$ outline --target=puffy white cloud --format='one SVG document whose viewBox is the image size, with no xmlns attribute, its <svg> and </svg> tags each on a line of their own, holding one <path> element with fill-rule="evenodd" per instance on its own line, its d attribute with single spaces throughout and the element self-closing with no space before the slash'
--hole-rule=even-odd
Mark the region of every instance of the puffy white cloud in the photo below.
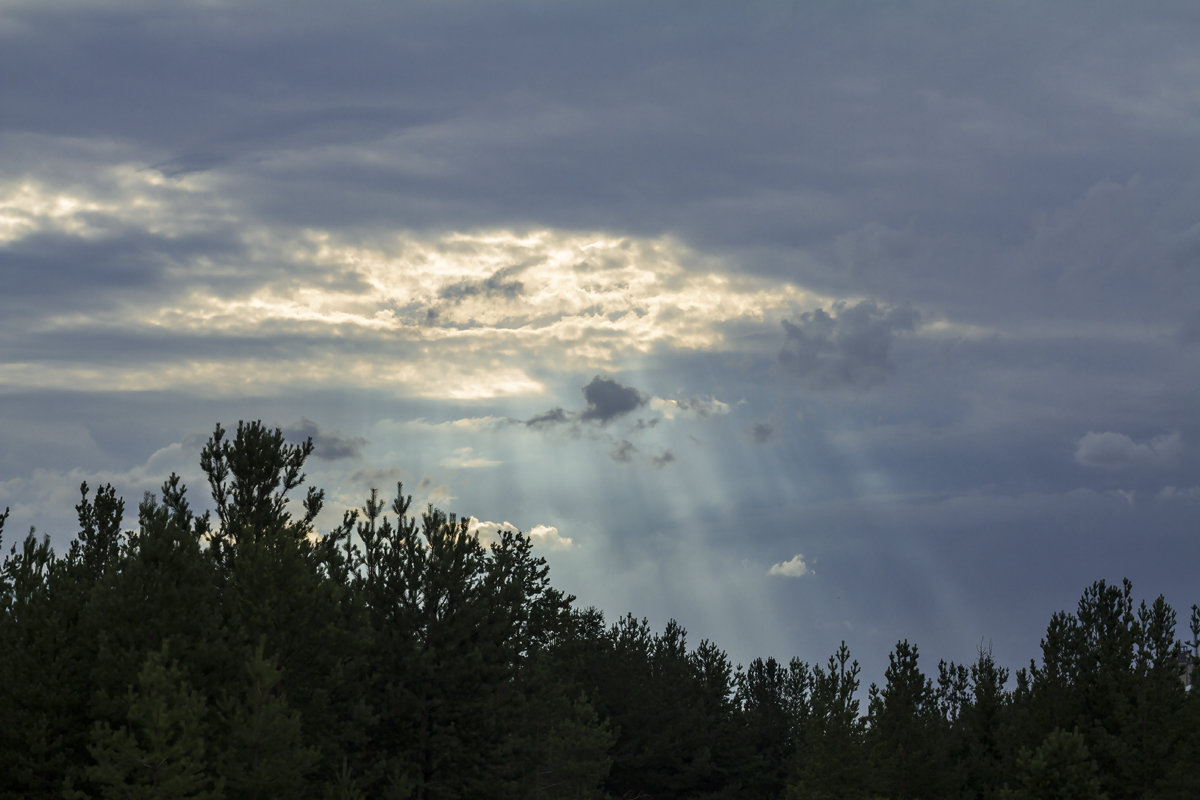
<svg viewBox="0 0 1200 800">
<path fill-rule="evenodd" d="M 1114 432 L 1096 432 L 1092 431 L 1079 438 L 1074 457 L 1076 463 L 1086 467 L 1112 469 L 1136 466 L 1169 466 L 1177 462 L 1183 450 L 1182 438 L 1178 432 L 1156 436 L 1148 441 L 1136 442 L 1127 435 Z"/>
<path fill-rule="evenodd" d="M 803 554 L 799 553 L 792 558 L 786 561 L 773 564 L 768 571 L 768 575 L 777 575 L 785 577 L 799 577 L 813 573 L 804 560 Z"/>
<path fill-rule="evenodd" d="M 536 525 L 529 532 L 529 537 L 534 545 L 549 550 L 567 550 L 575 546 L 571 537 L 562 536 L 556 526 Z"/>
<path fill-rule="evenodd" d="M 534 546 L 542 549 L 559 551 L 571 549 L 575 546 L 572 538 L 562 536 L 557 527 L 539 524 L 533 526 L 527 534 Z M 502 522 L 484 521 L 471 517 L 468 522 L 468 531 L 477 536 L 485 546 L 497 540 L 501 531 L 519 531 L 518 527 L 507 521 Z"/>
</svg>

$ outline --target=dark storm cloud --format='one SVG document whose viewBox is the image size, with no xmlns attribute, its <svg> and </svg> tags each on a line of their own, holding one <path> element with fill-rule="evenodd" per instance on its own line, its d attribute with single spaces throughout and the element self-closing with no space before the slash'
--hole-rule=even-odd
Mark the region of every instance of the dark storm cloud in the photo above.
<svg viewBox="0 0 1200 800">
<path fill-rule="evenodd" d="M 315 422 L 307 418 L 301 418 L 299 421 L 282 429 L 286 438 L 293 441 L 302 441 L 311 437 L 314 446 L 313 457 L 331 461 L 359 457 L 367 443 L 363 437 L 344 436 L 335 432 L 324 430 Z"/>
<path fill-rule="evenodd" d="M 849 389 L 862 392 L 883 383 L 895 369 L 890 357 L 893 341 L 901 333 L 913 330 L 919 317 L 915 310 L 899 308 L 884 309 L 870 301 L 862 301 L 852 307 L 840 302 L 833 306 L 834 316 L 823 309 L 803 313 L 795 323 L 784 320 L 785 342 L 778 355 L 779 363 L 790 373 L 800 377 L 815 389 Z"/>
</svg>

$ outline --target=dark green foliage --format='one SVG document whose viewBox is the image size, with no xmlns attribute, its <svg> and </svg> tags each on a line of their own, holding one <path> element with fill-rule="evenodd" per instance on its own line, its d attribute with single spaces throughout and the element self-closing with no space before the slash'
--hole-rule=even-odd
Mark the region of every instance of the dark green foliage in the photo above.
<svg viewBox="0 0 1200 800">
<path fill-rule="evenodd" d="M 784 788 L 796 745 L 796 738 L 806 712 L 805 697 L 809 680 L 808 666 L 796 659 L 786 666 L 771 658 L 764 660 L 756 658 L 737 677 L 736 698 L 739 710 L 740 738 L 750 751 L 741 785 L 743 796 L 757 798 L 778 797 Z"/>
<path fill-rule="evenodd" d="M 281 688 L 281 673 L 273 658 L 265 657 L 264 646 L 261 642 L 246 662 L 242 683 L 238 690 L 225 696 L 220 703 L 220 738 L 222 749 L 216 759 L 217 770 L 224 780 L 226 795 L 231 800 L 267 800 L 271 798 L 300 796 L 305 786 L 305 777 L 313 771 L 319 757 L 319 750 L 303 745 L 299 713 L 289 707 Z"/>
<path fill-rule="evenodd" d="M 310 487 L 303 503 L 306 515 L 295 525 L 287 508 L 287 493 L 301 485 L 305 478 L 302 470 L 304 462 L 314 449 L 310 438 L 300 445 L 287 445 L 280 429 L 270 430 L 259 421 L 249 423 L 239 422 L 234 441 L 225 440 L 225 431 L 219 423 L 202 452 L 201 466 L 207 477 L 220 525 L 213 531 L 211 546 L 219 561 L 228 562 L 235 544 L 249 544 L 285 531 L 297 537 L 306 535 L 323 502 L 323 492 Z"/>
<path fill-rule="evenodd" d="M 81 676 L 86 668 L 86 654 L 80 651 L 73 635 L 77 628 L 78 594 L 66 592 L 63 563 L 54 556 L 47 537 L 38 538 L 32 530 L 19 546 L 12 546 L 0 570 L 3 616 L 0 620 L 0 730 L 0 797 L 58 797 L 64 776 L 86 759 L 85 702 L 88 688 Z"/>
<path fill-rule="evenodd" d="M 804 720 L 797 737 L 793 776 L 786 795 L 789 799 L 810 798 L 814 800 L 831 800 L 835 798 L 866 798 L 868 787 L 864 748 L 865 722 L 860 716 L 858 694 L 860 669 L 857 661 L 852 661 L 848 647 L 843 641 L 824 667 L 818 665 L 807 673 Z"/>
<path fill-rule="evenodd" d="M 125 723 L 118 728 L 103 721 L 95 722 L 88 750 L 95 762 L 85 770 L 88 780 L 106 800 L 215 800 L 220 797 L 219 784 L 209 772 L 205 756 L 207 733 L 205 724 L 206 698 L 190 686 L 165 648 L 148 655 L 137 675 L 137 685 L 127 690 Z M 65 795 L 69 798 L 87 798 L 88 793 L 73 790 L 68 780 Z"/>
<path fill-rule="evenodd" d="M 110 485 L 103 485 L 98 488 L 94 500 L 88 501 L 88 487 L 85 481 L 80 488 L 82 499 L 76 507 L 80 529 L 68 555 L 68 561 L 77 565 L 88 580 L 99 581 L 108 570 L 116 564 L 121 544 L 121 525 L 124 509 L 124 500 L 116 497 L 115 489 Z"/>
<path fill-rule="evenodd" d="M 1050 733 L 1035 751 L 1023 750 L 1017 762 L 1018 788 L 1004 792 L 1003 797 L 1009 800 L 1103 800 L 1106 796 L 1102 791 L 1096 763 L 1090 756 L 1084 736 L 1077 731 L 1065 731 L 1056 729 Z"/>
<path fill-rule="evenodd" d="M 866 715 L 860 713 L 860 673 L 844 642 L 824 665 L 761 658 L 735 670 L 722 650 L 708 640 L 689 650 L 684 628 L 671 620 L 660 633 L 630 614 L 609 625 L 597 609 L 572 609 L 572 599 L 550 585 L 547 565 L 524 535 L 506 530 L 485 546 L 460 519 L 431 507 L 416 515 L 400 486 L 388 507 L 373 490 L 363 506 L 322 537 L 312 528 L 324 494 L 304 485 L 303 466 L 313 444 L 287 444 L 280 430 L 242 422 L 231 440 L 219 425 L 201 455 L 216 515 L 194 515 L 177 475 L 139 505 L 136 529 L 123 530 L 124 503 L 110 486 L 81 487 L 78 535 L 62 558 L 32 532 L 7 550 L 0 578 L 0 798 L 125 797 L 232 798 L 697 798 L 1147 798 L 1181 800 L 1200 796 L 1200 692 L 1184 688 L 1200 673 L 1200 608 L 1192 606 L 1187 644 L 1176 641 L 1177 614 L 1162 598 L 1135 604 L 1129 582 L 1089 586 L 1074 613 L 1053 614 L 1042 644 L 1042 660 L 1011 675 L 984 648 L 971 666 L 940 662 L 930 678 L 920 670 L 916 645 L 898 642 L 881 686 L 871 686 Z M 295 517 L 287 496 L 303 490 Z"/>
<path fill-rule="evenodd" d="M 957 754 L 962 765 L 962 783 L 965 796 L 991 797 L 1004 785 L 1006 764 L 1010 757 L 1008 742 L 1010 738 L 1012 698 L 1006 687 L 1010 671 L 997 665 L 990 651 L 981 648 L 977 659 L 970 669 L 970 697 L 958 716 L 955 727 L 958 749 Z"/>
<path fill-rule="evenodd" d="M 878 793 L 901 800 L 906 798 L 943 797 L 950 793 L 944 765 L 946 739 L 943 735 L 941 710 L 932 683 L 919 668 L 919 654 L 916 646 L 903 639 L 889 656 L 889 665 L 885 673 L 885 684 L 882 688 L 872 685 L 869 694 L 867 743 Z"/>
<path fill-rule="evenodd" d="M 1114 800 L 1152 795 L 1170 772 L 1176 772 L 1177 753 L 1196 737 L 1183 723 L 1187 699 L 1180 673 L 1181 646 L 1175 639 L 1175 614 L 1161 597 L 1148 606 L 1144 603 L 1135 608 L 1130 582 L 1115 586 L 1099 580 L 1084 592 L 1075 614 L 1055 613 L 1042 644 L 1043 666 L 1031 665 L 1032 688 L 1027 701 L 1030 712 L 1029 735 L 1035 741 L 1057 729 L 1078 731 L 1098 767 L 1101 787 Z"/>
</svg>

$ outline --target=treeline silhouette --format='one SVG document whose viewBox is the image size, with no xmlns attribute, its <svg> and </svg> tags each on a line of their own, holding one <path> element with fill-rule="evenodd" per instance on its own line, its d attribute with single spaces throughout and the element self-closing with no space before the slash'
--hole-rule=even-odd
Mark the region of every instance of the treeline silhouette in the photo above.
<svg viewBox="0 0 1200 800">
<path fill-rule="evenodd" d="M 110 486 L 82 487 L 77 537 L 61 557 L 32 532 L 9 550 L 0 573 L 0 797 L 27 798 L 1200 798 L 1200 694 L 1185 687 L 1199 662 L 1200 610 L 1192 606 L 1188 643 L 1178 641 L 1176 612 L 1161 598 L 1135 605 L 1129 583 L 1086 588 L 1075 611 L 1053 614 L 1042 643 L 1042 660 L 1011 673 L 983 650 L 971 665 L 940 662 L 928 676 L 921 670 L 916 644 L 898 642 L 879 686 L 872 683 L 860 708 L 860 670 L 845 643 L 823 663 L 755 659 L 743 669 L 709 640 L 692 647 L 674 620 L 660 632 L 630 614 L 611 622 L 550 585 L 547 565 L 521 533 L 502 531 L 485 547 L 465 524 L 431 507 L 414 514 L 401 486 L 388 502 L 373 491 L 362 509 L 322 536 L 312 528 L 324 494 L 309 487 L 293 517 L 285 496 L 302 488 L 312 441 L 288 445 L 279 429 L 239 423 L 232 438 L 218 425 L 201 456 L 216 511 L 197 516 L 175 474 L 138 507 L 136 529 L 123 530 L 124 503 Z"/>
</svg>

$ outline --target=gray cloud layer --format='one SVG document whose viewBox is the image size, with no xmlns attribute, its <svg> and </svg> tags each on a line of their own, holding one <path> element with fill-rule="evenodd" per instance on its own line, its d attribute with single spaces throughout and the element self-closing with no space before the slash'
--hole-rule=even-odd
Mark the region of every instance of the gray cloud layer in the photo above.
<svg viewBox="0 0 1200 800">
<path fill-rule="evenodd" d="M 863 301 L 851 306 L 838 302 L 833 308 L 834 316 L 820 308 L 801 315 L 798 322 L 781 321 L 785 331 L 785 342 L 779 353 L 779 361 L 787 371 L 805 379 L 816 389 L 838 389 L 867 390 L 883 382 L 896 369 L 891 359 L 892 342 L 897 335 L 913 329 L 920 315 L 910 309 L 882 309 L 873 302 Z"/>
</svg>

